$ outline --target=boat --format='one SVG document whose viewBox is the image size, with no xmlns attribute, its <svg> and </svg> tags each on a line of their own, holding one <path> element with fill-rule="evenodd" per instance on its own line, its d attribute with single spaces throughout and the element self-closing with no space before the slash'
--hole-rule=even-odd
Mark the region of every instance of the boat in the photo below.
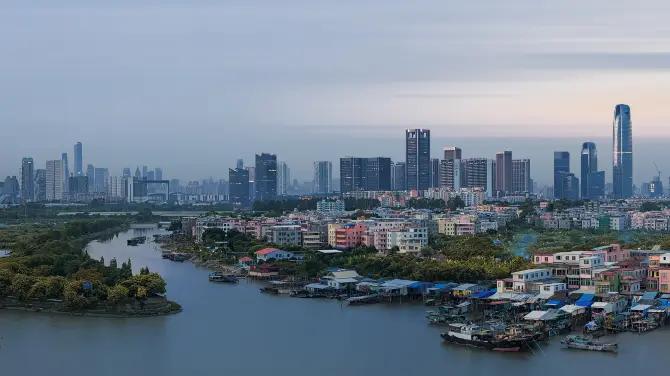
<svg viewBox="0 0 670 376">
<path fill-rule="evenodd" d="M 616 352 L 618 349 L 618 343 L 611 343 L 600 341 L 596 341 L 588 337 L 575 335 L 568 335 L 565 339 L 561 340 L 561 344 L 563 348 L 568 348 L 586 350 L 592 351 L 611 352 Z"/>
<path fill-rule="evenodd" d="M 213 282 L 226 283 L 237 283 L 238 281 L 236 276 L 231 274 L 225 274 L 217 272 L 214 272 L 209 274 L 209 281 Z"/>
<path fill-rule="evenodd" d="M 127 245 L 130 246 L 136 246 L 140 244 L 144 244 L 146 240 L 146 236 L 142 236 L 140 237 L 135 237 L 128 240 L 127 241 Z"/>
<path fill-rule="evenodd" d="M 279 289 L 275 287 L 262 287 L 264 288 L 260 288 L 260 292 L 263 293 L 278 295 L 279 293 Z"/>
<path fill-rule="evenodd" d="M 505 335 L 497 335 L 476 325 L 460 323 L 451 323 L 449 326 L 449 331 L 442 333 L 441 336 L 445 342 L 449 343 L 486 349 L 494 351 L 509 352 L 518 352 L 528 348 L 527 338 L 523 337 L 516 337 Z"/>
</svg>

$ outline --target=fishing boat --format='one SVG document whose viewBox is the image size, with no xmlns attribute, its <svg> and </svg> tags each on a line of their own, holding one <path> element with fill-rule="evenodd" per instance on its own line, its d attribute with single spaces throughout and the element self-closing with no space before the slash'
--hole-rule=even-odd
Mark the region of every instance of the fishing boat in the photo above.
<svg viewBox="0 0 670 376">
<path fill-rule="evenodd" d="M 560 341 L 563 348 L 568 348 L 586 350 L 592 351 L 611 352 L 616 352 L 618 349 L 618 343 L 609 343 L 601 341 L 596 341 L 588 337 L 573 335 L 571 335 Z"/>
<path fill-rule="evenodd" d="M 217 272 L 214 272 L 209 274 L 209 281 L 213 282 L 226 283 L 237 283 L 238 281 L 237 277 L 235 275 L 229 274 L 225 274 Z"/>
<path fill-rule="evenodd" d="M 441 336 L 445 342 L 455 344 L 468 346 L 486 349 L 494 351 L 509 352 L 518 352 L 528 348 L 528 343 L 526 337 L 513 337 L 505 335 L 497 335 L 476 325 L 460 323 L 451 323 L 449 326 L 449 331 L 442 333 Z"/>
<path fill-rule="evenodd" d="M 275 287 L 262 287 L 264 288 L 260 288 L 260 292 L 263 293 L 277 295 L 279 294 L 279 289 Z"/>
</svg>

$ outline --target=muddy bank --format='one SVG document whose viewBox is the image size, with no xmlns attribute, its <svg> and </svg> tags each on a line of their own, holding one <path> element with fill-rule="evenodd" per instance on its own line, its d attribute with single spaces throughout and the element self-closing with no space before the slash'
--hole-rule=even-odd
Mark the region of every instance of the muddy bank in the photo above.
<svg viewBox="0 0 670 376">
<path fill-rule="evenodd" d="M 156 297 L 147 299 L 144 304 L 134 301 L 130 301 L 113 307 L 101 304 L 97 307 L 89 309 L 73 311 L 67 310 L 64 306 L 62 301 L 56 300 L 39 301 L 37 300 L 23 301 L 10 297 L 0 300 L 0 309 L 39 313 L 58 314 L 77 316 L 119 318 L 146 317 L 167 315 L 182 312 L 182 307 L 176 303 L 163 298 Z"/>
</svg>

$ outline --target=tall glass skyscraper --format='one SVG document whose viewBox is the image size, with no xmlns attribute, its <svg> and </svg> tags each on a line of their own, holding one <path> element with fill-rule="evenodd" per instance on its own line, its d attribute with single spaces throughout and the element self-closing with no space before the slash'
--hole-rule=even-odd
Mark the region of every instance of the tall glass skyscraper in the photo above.
<svg viewBox="0 0 670 376">
<path fill-rule="evenodd" d="M 591 174 L 598 171 L 597 164 L 597 150 L 594 142 L 584 142 L 582 146 L 580 171 L 581 173 L 581 195 L 582 199 L 586 199 L 590 198 Z"/>
<path fill-rule="evenodd" d="M 623 104 L 617 104 L 614 112 L 613 133 L 613 194 L 614 198 L 627 198 L 633 196 L 633 159 L 632 136 L 632 127 L 630 111 L 630 106 Z"/>
<path fill-rule="evenodd" d="M 566 198 L 566 190 L 564 186 L 565 180 L 565 175 L 570 174 L 570 156 L 569 152 L 565 151 L 554 151 L 554 199 L 559 199 Z"/>
<path fill-rule="evenodd" d="M 430 130 L 424 129 L 406 129 L 406 184 L 408 190 L 425 190 L 429 189 L 431 182 L 430 141 Z"/>
<path fill-rule="evenodd" d="M 255 200 L 266 201 L 275 200 L 277 196 L 277 158 L 276 154 L 263 153 L 260 155 L 256 154 L 255 159 L 255 180 L 256 186 L 255 193 Z"/>
<path fill-rule="evenodd" d="M 70 175 L 68 158 L 68 154 L 66 153 L 62 153 L 63 183 L 63 193 L 65 193 L 69 192 L 69 179 Z"/>
<path fill-rule="evenodd" d="M 83 147 L 81 142 L 78 142 L 78 143 L 74 145 L 74 174 L 77 176 L 82 176 L 84 175 L 83 166 Z"/>
</svg>

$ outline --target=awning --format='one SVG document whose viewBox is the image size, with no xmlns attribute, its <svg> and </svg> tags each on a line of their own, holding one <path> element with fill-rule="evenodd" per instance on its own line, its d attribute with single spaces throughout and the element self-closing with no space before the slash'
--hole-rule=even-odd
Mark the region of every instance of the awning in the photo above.
<svg viewBox="0 0 670 376">
<path fill-rule="evenodd" d="M 526 320 L 539 320 L 548 312 L 546 311 L 532 311 L 523 318 Z"/>
<path fill-rule="evenodd" d="M 477 299 L 482 299 L 490 296 L 494 294 L 496 292 L 494 291 L 482 291 L 470 297 Z"/>
<path fill-rule="evenodd" d="M 589 301 L 579 301 L 575 302 L 575 305 L 578 306 L 587 308 L 591 306 L 593 303 Z"/>
<path fill-rule="evenodd" d="M 517 306 L 521 306 L 527 304 L 524 302 L 516 302 L 512 303 L 512 306 L 519 307 Z"/>
<path fill-rule="evenodd" d="M 651 300 L 655 299 L 658 293 L 656 292 L 645 292 L 642 296 L 642 300 Z"/>
<path fill-rule="evenodd" d="M 561 305 L 562 303 L 561 301 L 557 300 L 552 300 L 548 301 L 545 305 Z"/>
<path fill-rule="evenodd" d="M 536 297 L 532 297 L 528 299 L 524 302 L 527 303 L 532 304 L 537 303 L 537 301 L 541 298 Z"/>
<path fill-rule="evenodd" d="M 462 303 L 461 303 L 456 306 L 456 307 L 463 308 L 461 307 L 466 307 L 472 304 L 470 303 L 472 302 L 467 301 Z"/>
<path fill-rule="evenodd" d="M 652 307 L 650 305 L 640 304 L 636 305 L 636 306 L 631 308 L 631 311 L 644 311 Z"/>
<path fill-rule="evenodd" d="M 652 313 L 663 313 L 667 311 L 664 309 L 651 309 L 647 312 Z"/>
<path fill-rule="evenodd" d="M 594 299 L 595 295 L 593 294 L 584 294 L 576 301 L 579 302 L 590 302 Z"/>
</svg>

